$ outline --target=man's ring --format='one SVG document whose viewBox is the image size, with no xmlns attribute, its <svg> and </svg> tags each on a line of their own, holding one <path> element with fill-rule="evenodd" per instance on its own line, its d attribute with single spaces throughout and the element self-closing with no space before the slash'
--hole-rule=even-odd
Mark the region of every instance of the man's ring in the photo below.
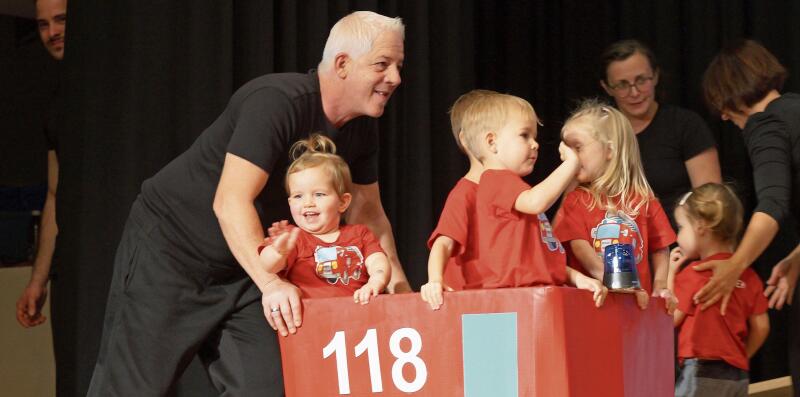
<svg viewBox="0 0 800 397">
<path fill-rule="evenodd" d="M 281 311 L 280 310 L 280 308 L 274 307 L 276 308 L 272 308 L 269 310 L 273 313 Z"/>
</svg>

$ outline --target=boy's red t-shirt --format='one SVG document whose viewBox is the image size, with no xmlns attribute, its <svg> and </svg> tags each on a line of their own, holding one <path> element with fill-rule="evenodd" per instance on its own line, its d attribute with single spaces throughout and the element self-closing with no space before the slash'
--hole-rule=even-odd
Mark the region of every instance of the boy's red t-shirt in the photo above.
<svg viewBox="0 0 800 397">
<path fill-rule="evenodd" d="M 720 314 L 720 302 L 702 312 L 693 302 L 693 295 L 711 279 L 712 271 L 695 271 L 692 267 L 708 261 L 731 258 L 731 253 L 719 253 L 686 266 L 675 276 L 675 294 L 678 299 L 678 310 L 687 314 L 679 328 L 678 341 L 678 356 L 681 360 L 689 358 L 698 358 L 723 360 L 733 366 L 748 371 L 749 367 L 745 346 L 748 330 L 748 320 L 750 316 L 765 313 L 769 304 L 763 293 L 762 279 L 749 267 L 740 277 L 728 303 L 725 316 Z"/>
<path fill-rule="evenodd" d="M 566 259 L 563 247 L 553 234 L 550 224 L 545 214 L 533 215 L 520 212 L 514 209 L 515 202 L 521 193 L 531 188 L 521 177 L 508 170 L 486 170 L 482 175 L 478 186 L 476 206 L 478 224 L 480 228 L 479 241 L 479 257 L 471 271 L 465 271 L 466 288 L 489 288 L 520 287 L 538 285 L 563 285 L 566 281 Z"/>
<path fill-rule="evenodd" d="M 633 218 L 620 211 L 608 211 L 598 206 L 590 210 L 589 205 L 592 199 L 591 193 L 579 188 L 567 194 L 555 217 L 555 234 L 566 244 L 569 255 L 569 264 L 574 268 L 588 274 L 584 267 L 571 252 L 568 242 L 574 240 L 584 240 L 589 242 L 601 258 L 605 247 L 610 244 L 623 243 L 633 244 L 640 281 L 643 289 L 652 293 L 652 276 L 650 270 L 648 253 L 655 250 L 666 248 L 675 241 L 676 237 L 667 217 L 658 200 L 654 198 L 650 199 L 646 206 L 643 206 L 639 215 Z"/>
<path fill-rule="evenodd" d="M 478 259 L 478 230 L 476 216 L 476 199 L 478 188 L 477 184 L 465 178 L 461 178 L 450 192 L 444 206 L 437 226 L 427 241 L 429 250 L 438 236 L 446 236 L 457 242 L 456 250 L 446 264 L 444 280 L 447 285 L 455 289 L 462 289 L 465 283 L 463 273 L 475 270 L 474 262 Z"/>
<path fill-rule="evenodd" d="M 295 248 L 287 255 L 287 265 L 284 271 L 285 278 L 300 289 L 304 298 L 318 298 L 352 296 L 354 292 L 367 283 L 369 277 L 366 266 L 366 260 L 371 254 L 383 252 L 378 240 L 370 230 L 364 225 L 342 225 L 340 229 L 340 234 L 336 241 L 328 243 L 305 231 L 300 231 Z"/>
</svg>

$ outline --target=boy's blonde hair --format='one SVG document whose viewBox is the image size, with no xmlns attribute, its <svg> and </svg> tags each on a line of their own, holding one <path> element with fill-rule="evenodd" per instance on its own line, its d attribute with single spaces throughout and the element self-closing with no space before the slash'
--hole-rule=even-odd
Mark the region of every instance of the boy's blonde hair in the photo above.
<svg viewBox="0 0 800 397">
<path fill-rule="evenodd" d="M 453 104 L 449 112 L 452 132 L 458 147 L 463 153 L 467 154 L 466 149 L 462 144 L 459 136 L 462 130 L 462 120 L 469 107 L 474 103 L 476 99 L 489 95 L 499 94 L 496 92 L 491 90 L 479 89 L 474 89 L 460 96 Z"/>
<path fill-rule="evenodd" d="M 538 124 L 538 118 L 531 104 L 524 99 L 512 95 L 496 93 L 492 95 L 485 95 L 475 98 L 473 102 L 464 112 L 461 123 L 461 128 L 463 132 L 467 148 L 480 162 L 485 158 L 481 148 L 481 140 L 484 134 L 491 131 L 497 132 L 507 124 L 509 117 L 513 114 L 518 114 L 524 119 Z"/>
<path fill-rule="evenodd" d="M 582 102 L 565 123 L 561 133 L 570 125 L 580 124 L 588 128 L 593 137 L 611 149 L 612 155 L 605 169 L 599 177 L 589 183 L 578 186 L 592 194 L 592 200 L 589 204 L 590 210 L 600 205 L 607 209 L 620 210 L 631 216 L 637 216 L 642 207 L 646 207 L 648 200 L 654 196 L 653 192 L 644 175 L 637 139 L 630 123 L 624 114 L 607 104 L 596 99 L 590 99 Z"/>
<path fill-rule="evenodd" d="M 391 18 L 369 11 L 356 11 L 342 18 L 332 27 L 324 48 L 322 58 L 318 66 L 319 71 L 324 71 L 330 69 L 337 54 L 346 52 L 353 60 L 369 52 L 375 40 L 384 32 L 388 31 L 397 33 L 404 39 L 405 28 L 400 17 Z"/>
<path fill-rule="evenodd" d="M 676 210 L 681 207 L 686 213 L 687 217 L 696 222 L 698 221 L 712 232 L 714 236 L 725 242 L 734 244 L 739 240 L 743 225 L 743 206 L 734 191 L 726 185 L 714 183 L 706 183 L 685 194 L 676 205 Z"/>
<path fill-rule="evenodd" d="M 287 170 L 285 181 L 286 194 L 290 193 L 289 186 L 289 177 L 291 174 L 315 167 L 323 167 L 328 173 L 335 190 L 340 198 L 346 193 L 350 192 L 352 183 L 350 170 L 347 164 L 340 156 L 336 155 L 336 147 L 331 139 L 321 134 L 315 133 L 308 137 L 293 144 L 289 151 L 290 157 L 293 161 L 290 165 Z"/>
</svg>

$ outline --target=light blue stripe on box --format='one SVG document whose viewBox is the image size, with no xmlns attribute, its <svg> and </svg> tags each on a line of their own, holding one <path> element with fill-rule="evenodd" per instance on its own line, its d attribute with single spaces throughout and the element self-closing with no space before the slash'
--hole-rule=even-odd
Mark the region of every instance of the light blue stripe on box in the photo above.
<svg viewBox="0 0 800 397">
<path fill-rule="evenodd" d="M 518 397 L 518 372 L 517 313 L 493 313 L 491 314 L 462 314 L 462 326 L 464 385 L 464 397 Z"/>
</svg>

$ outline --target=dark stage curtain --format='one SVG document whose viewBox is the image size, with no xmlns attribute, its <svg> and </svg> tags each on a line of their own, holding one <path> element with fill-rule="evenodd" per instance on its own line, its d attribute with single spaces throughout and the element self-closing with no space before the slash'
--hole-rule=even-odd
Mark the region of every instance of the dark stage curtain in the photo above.
<svg viewBox="0 0 800 397">
<path fill-rule="evenodd" d="M 59 255 L 56 332 L 61 395 L 85 395 L 99 345 L 102 320 L 113 257 L 129 208 L 139 191 L 141 183 L 186 148 L 221 111 L 234 90 L 248 80 L 265 73 L 308 70 L 318 63 L 328 31 L 334 22 L 352 10 L 365 9 L 403 18 L 407 26 L 403 81 L 381 120 L 381 187 L 384 206 L 394 227 L 399 253 L 412 284 L 417 287 L 426 280 L 427 240 L 449 190 L 466 170 L 467 163 L 454 144 L 446 111 L 457 97 L 471 88 L 486 88 L 519 95 L 531 101 L 545 124 L 540 130 L 541 156 L 530 182 L 542 179 L 556 165 L 560 123 L 578 98 L 601 95 L 596 59 L 601 49 L 616 39 L 636 37 L 650 44 L 662 62 L 661 101 L 680 105 L 708 115 L 702 104 L 699 85 L 704 68 L 725 40 L 745 36 L 760 39 L 794 72 L 800 71 L 800 30 L 792 29 L 800 16 L 800 4 L 794 2 L 636 1 L 387 1 L 161 1 L 119 0 L 94 2 L 72 1 L 69 5 L 69 36 L 65 60 L 63 131 L 61 135 L 61 178 L 58 197 Z M 739 133 L 715 119 L 708 119 L 720 146 L 724 175 L 750 190 L 748 163 Z M 785 341 L 754 366 L 754 378 L 787 374 Z M 194 377 L 181 388 L 186 395 L 204 395 L 199 385 Z M 774 334 L 785 339 L 786 323 L 773 320 Z M 788 90 L 798 91 L 798 78 L 787 83 Z"/>
</svg>

